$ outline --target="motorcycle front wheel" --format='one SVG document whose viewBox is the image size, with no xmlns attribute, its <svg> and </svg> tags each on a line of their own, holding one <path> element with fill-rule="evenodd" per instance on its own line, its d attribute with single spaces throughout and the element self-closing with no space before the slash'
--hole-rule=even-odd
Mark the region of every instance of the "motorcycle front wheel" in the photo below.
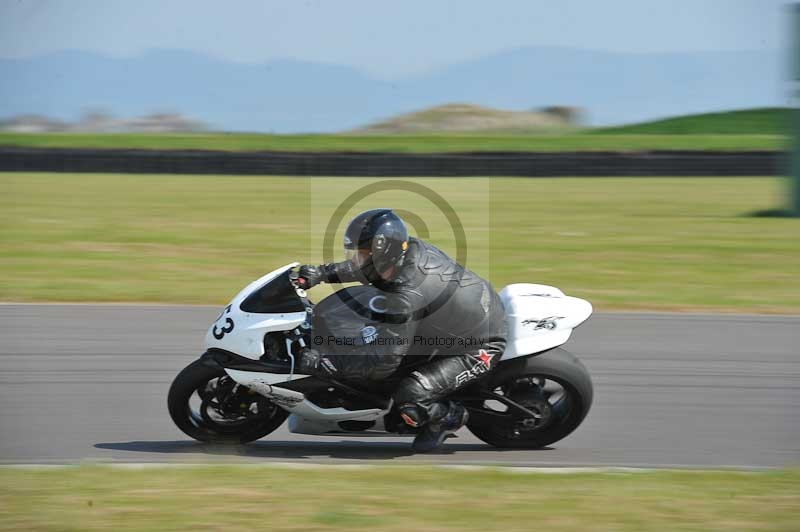
<svg viewBox="0 0 800 532">
<path fill-rule="evenodd" d="M 465 405 L 470 409 L 470 417 L 467 426 L 472 433 L 484 442 L 500 448 L 535 449 L 545 447 L 562 439 L 574 431 L 587 415 L 593 401 L 593 386 L 588 372 L 580 360 L 564 349 L 558 348 L 535 356 L 513 359 L 504 363 L 494 372 L 488 376 L 490 380 L 488 388 L 495 394 L 503 396 L 524 407 L 529 413 L 520 412 L 497 400 L 471 401 Z"/>
<path fill-rule="evenodd" d="M 250 389 L 233 381 L 223 369 L 206 366 L 198 360 L 183 369 L 175 378 L 168 392 L 168 409 L 171 417 L 176 426 L 187 435 L 202 442 L 223 443 L 245 443 L 257 440 L 271 433 L 283 423 L 288 415 L 286 411 Z"/>
</svg>

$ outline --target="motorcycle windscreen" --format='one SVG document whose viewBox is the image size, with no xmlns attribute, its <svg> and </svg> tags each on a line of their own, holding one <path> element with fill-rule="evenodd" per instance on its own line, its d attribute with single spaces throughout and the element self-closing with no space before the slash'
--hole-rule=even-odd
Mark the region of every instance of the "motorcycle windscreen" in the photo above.
<svg viewBox="0 0 800 532">
<path fill-rule="evenodd" d="M 401 364 L 403 357 L 392 353 L 396 348 L 395 344 L 386 339 L 387 332 L 382 325 L 381 316 L 386 309 L 384 296 L 375 288 L 368 285 L 344 288 L 329 296 L 316 305 L 312 322 L 312 346 L 326 356 L 335 368 L 339 379 L 355 381 L 375 381 L 384 379 L 391 375 Z"/>
</svg>

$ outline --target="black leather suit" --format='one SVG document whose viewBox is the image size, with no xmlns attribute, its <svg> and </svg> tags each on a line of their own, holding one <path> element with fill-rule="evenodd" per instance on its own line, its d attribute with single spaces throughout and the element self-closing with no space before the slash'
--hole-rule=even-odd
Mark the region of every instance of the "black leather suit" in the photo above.
<svg viewBox="0 0 800 532">
<path fill-rule="evenodd" d="M 412 347 L 414 351 L 429 354 L 430 360 L 400 382 L 393 397 L 405 422 L 412 426 L 419 426 L 445 415 L 447 408 L 440 400 L 459 388 L 471 383 L 496 367 L 506 346 L 507 330 L 502 302 L 490 283 L 459 264 L 433 245 L 411 237 L 404 262 L 389 282 L 382 279 L 371 284 L 385 295 L 385 312 L 369 316 L 375 323 L 375 338 L 381 338 L 381 356 L 353 357 L 342 371 L 357 377 L 383 378 L 395 370 Z M 350 261 L 323 265 L 323 276 L 329 283 L 366 281 Z M 349 375 L 338 373 L 337 377 L 346 379 Z"/>
</svg>

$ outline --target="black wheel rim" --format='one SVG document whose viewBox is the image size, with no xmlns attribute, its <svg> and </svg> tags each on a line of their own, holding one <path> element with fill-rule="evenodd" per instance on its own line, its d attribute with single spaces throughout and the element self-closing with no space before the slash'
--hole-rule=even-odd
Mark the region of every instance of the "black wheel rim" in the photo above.
<svg viewBox="0 0 800 532">
<path fill-rule="evenodd" d="M 491 432 L 505 440 L 520 441 L 535 441 L 565 425 L 569 425 L 572 419 L 580 410 L 581 399 L 576 389 L 568 382 L 556 376 L 537 374 L 518 376 L 501 383 L 491 391 L 496 394 L 504 396 L 525 408 L 530 413 L 525 413 L 493 399 L 473 402 L 470 406 L 472 410 L 492 414 Z"/>
</svg>

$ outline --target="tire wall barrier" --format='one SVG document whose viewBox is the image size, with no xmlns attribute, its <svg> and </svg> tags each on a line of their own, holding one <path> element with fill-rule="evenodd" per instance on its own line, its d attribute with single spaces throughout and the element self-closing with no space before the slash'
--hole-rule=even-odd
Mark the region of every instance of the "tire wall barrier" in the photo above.
<svg viewBox="0 0 800 532">
<path fill-rule="evenodd" d="M 518 153 L 446 153 L 418 154 L 390 153 L 290 152 L 230 152 L 190 150 L 183 151 L 6 148 L 0 148 L 0 171 L 196 174 L 326 176 L 496 176 L 548 177 L 565 176 L 755 176 L 784 174 L 785 153 L 770 151 L 728 152 L 694 151 Z"/>
</svg>

